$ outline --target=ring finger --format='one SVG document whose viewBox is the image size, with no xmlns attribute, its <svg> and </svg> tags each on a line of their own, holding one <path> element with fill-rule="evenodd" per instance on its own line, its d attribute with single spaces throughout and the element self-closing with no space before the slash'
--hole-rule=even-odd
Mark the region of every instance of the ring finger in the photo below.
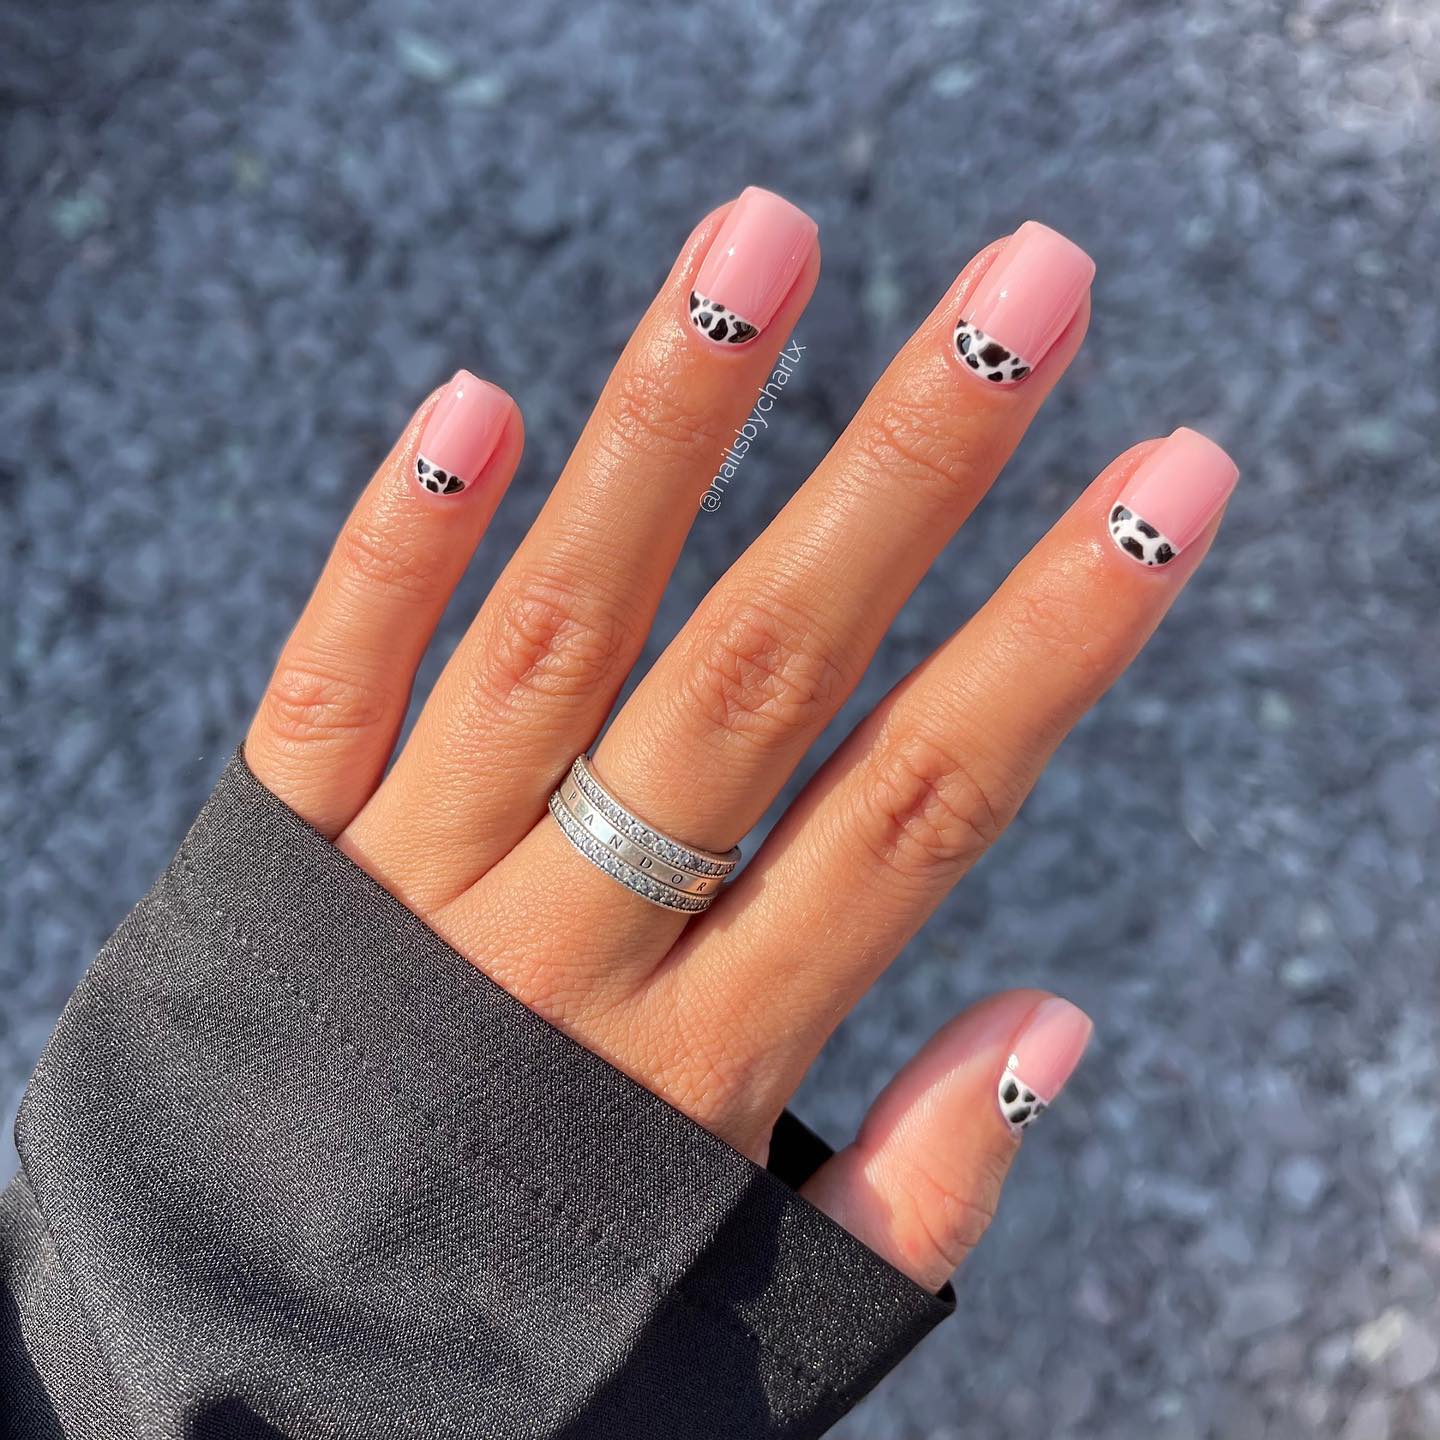
<svg viewBox="0 0 1440 1440">
<path fill-rule="evenodd" d="M 429 911 L 462 891 L 530 829 L 567 762 L 597 733 L 639 652 L 717 456 L 740 420 L 814 287 L 819 262 L 814 221 L 779 196 L 751 187 L 733 205 L 701 222 L 623 353 L 545 507 L 500 578 L 438 681 L 393 771 L 338 842 L 413 907 Z"/>
</svg>

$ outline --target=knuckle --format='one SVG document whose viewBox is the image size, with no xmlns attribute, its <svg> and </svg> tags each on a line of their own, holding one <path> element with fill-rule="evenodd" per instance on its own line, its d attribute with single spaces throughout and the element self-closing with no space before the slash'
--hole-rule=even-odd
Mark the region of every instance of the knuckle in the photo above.
<svg viewBox="0 0 1440 1440">
<path fill-rule="evenodd" d="M 873 765 L 861 785 L 861 838 L 881 866 L 907 879 L 920 879 L 969 867 L 991 846 L 1003 830 L 1011 807 L 1008 796 L 999 793 L 995 782 L 980 779 L 973 768 L 946 747 L 918 734 L 894 742 Z"/>
<path fill-rule="evenodd" d="M 827 641 L 803 615 L 776 601 L 750 600 L 724 614 L 698 641 L 687 672 L 688 698 L 704 721 L 718 730 L 739 734 L 764 745 L 822 727 L 844 698 L 849 680 Z"/>
<path fill-rule="evenodd" d="M 345 525 L 337 542 L 334 571 L 344 585 L 359 585 L 369 592 L 378 591 L 393 599 L 428 598 L 433 592 L 436 569 L 432 558 L 381 524 L 373 524 L 357 519 Z"/>
<path fill-rule="evenodd" d="M 1083 593 L 1077 594 L 1072 584 L 1059 584 L 1028 588 L 1015 600 L 1010 622 L 1014 638 L 1026 649 L 1040 653 L 1047 665 L 1061 667 L 1081 683 L 1087 693 L 1098 684 L 1103 684 L 1114 667 L 1116 651 L 1121 639 L 1102 608 L 1086 603 Z"/>
<path fill-rule="evenodd" d="M 708 450 L 719 438 L 713 409 L 692 393 L 683 371 L 677 374 L 674 366 L 655 368 L 647 364 L 625 365 L 615 378 L 607 397 L 610 425 L 600 431 L 600 443 L 617 459 L 627 464 L 637 451 L 657 455 L 661 460 L 689 458 L 698 450 Z"/>
<path fill-rule="evenodd" d="M 891 396 L 878 405 L 866 424 L 857 431 L 856 447 L 863 463 L 877 474 L 936 489 L 947 497 L 977 473 L 966 435 L 957 432 L 955 420 L 937 405 L 921 400 L 907 400 Z"/>
<path fill-rule="evenodd" d="M 263 697 L 259 717 L 265 734 L 281 748 L 315 745 L 342 739 L 359 731 L 394 723 L 394 713 L 386 697 L 359 679 L 339 674 L 313 659 L 301 656 L 284 656 L 278 666 Z"/>
<path fill-rule="evenodd" d="M 976 1160 L 974 1173 L 964 1177 L 961 1186 L 943 1183 L 926 1164 L 917 1162 L 909 1167 L 895 1191 L 904 1197 L 902 1214 L 898 1219 L 895 1237 L 902 1253 L 922 1271 L 952 1273 L 977 1247 L 995 1218 L 1009 1160 L 988 1154 Z"/>
<path fill-rule="evenodd" d="M 508 583 L 498 597 L 498 615 L 483 651 L 482 690 L 507 702 L 522 702 L 531 697 L 565 699 L 591 693 L 612 683 L 639 651 L 621 612 L 598 594 L 586 594 L 581 587 L 555 577 L 525 576 Z"/>
</svg>

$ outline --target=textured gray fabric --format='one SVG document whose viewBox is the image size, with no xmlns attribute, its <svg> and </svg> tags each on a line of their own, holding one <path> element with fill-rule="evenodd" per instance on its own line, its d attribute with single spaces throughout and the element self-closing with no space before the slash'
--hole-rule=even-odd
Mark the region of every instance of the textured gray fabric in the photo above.
<svg viewBox="0 0 1440 1440">
<path fill-rule="evenodd" d="M 126 1435 L 133 1432 L 125 1422 L 119 1396 L 64 1271 L 23 1173 L 0 1196 L 0 1263 L 4 1268 L 4 1283 L 0 1285 L 0 1415 L 6 1435 L 28 1436 L 35 1440 L 58 1440 L 61 1436 Z"/>
<path fill-rule="evenodd" d="M 759 1168 L 503 993 L 264 789 L 237 755 L 167 871 L 102 951 L 72 999 L 31 1083 L 16 1130 L 24 1168 L 3 1209 L 9 1298 L 0 1372 L 15 1433 L 80 1437 L 448 1435 L 579 1438 L 819 1435 L 951 1308 L 886 1265 L 776 1177 L 802 1175 L 818 1155 L 815 1138 L 787 1120 L 771 1173 Z"/>
</svg>

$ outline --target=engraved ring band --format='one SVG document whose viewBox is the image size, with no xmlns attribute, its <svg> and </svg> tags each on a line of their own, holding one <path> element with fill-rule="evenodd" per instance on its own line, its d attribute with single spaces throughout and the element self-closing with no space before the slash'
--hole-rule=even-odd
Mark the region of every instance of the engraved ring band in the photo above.
<svg viewBox="0 0 1440 1440">
<path fill-rule="evenodd" d="M 738 846 L 724 855 L 698 849 L 659 832 L 628 810 L 598 782 L 590 768 L 588 754 L 578 755 L 558 789 L 550 796 L 549 811 L 573 846 L 592 864 L 652 904 L 674 911 L 695 914 L 708 909 L 741 858 Z"/>
</svg>

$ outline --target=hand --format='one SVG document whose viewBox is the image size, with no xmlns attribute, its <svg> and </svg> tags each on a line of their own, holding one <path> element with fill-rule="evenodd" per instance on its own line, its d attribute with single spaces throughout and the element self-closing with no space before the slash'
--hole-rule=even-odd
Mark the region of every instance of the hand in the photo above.
<svg viewBox="0 0 1440 1440">
<path fill-rule="evenodd" d="M 1135 446 L 1102 473 L 969 622 L 893 691 L 837 751 L 710 911 L 691 917 L 648 902 L 586 859 L 546 811 L 547 798 L 599 733 L 641 648 L 682 543 L 723 453 L 761 396 L 788 383 L 787 341 L 820 269 L 814 223 L 780 198 L 752 189 L 699 224 L 625 350 L 549 500 L 455 651 L 388 774 L 417 665 L 452 590 L 511 479 L 522 449 L 522 420 L 509 396 L 463 371 L 424 403 L 359 500 L 276 670 L 245 744 L 255 774 L 508 991 L 747 1154 L 763 1161 L 774 1121 L 833 1028 L 1015 814 L 1056 744 L 1130 662 L 1204 557 L 1237 472 L 1222 450 L 1189 430 Z M 906 597 L 990 486 L 1085 338 L 1092 264 L 1071 242 L 1032 222 L 978 254 L 895 359 L 829 454 L 770 527 L 722 578 L 616 716 L 592 757 L 598 781 L 648 824 L 693 847 L 724 852 L 754 826 L 855 684 Z M 919 1283 L 937 1289 L 981 1236 L 1024 1128 L 1057 1096 L 1088 1042 L 1091 1022 L 1065 1000 L 1018 989 L 988 999 L 945 1026 L 878 1099 L 857 1138 L 808 1181 L 805 1195 Z"/>
</svg>

